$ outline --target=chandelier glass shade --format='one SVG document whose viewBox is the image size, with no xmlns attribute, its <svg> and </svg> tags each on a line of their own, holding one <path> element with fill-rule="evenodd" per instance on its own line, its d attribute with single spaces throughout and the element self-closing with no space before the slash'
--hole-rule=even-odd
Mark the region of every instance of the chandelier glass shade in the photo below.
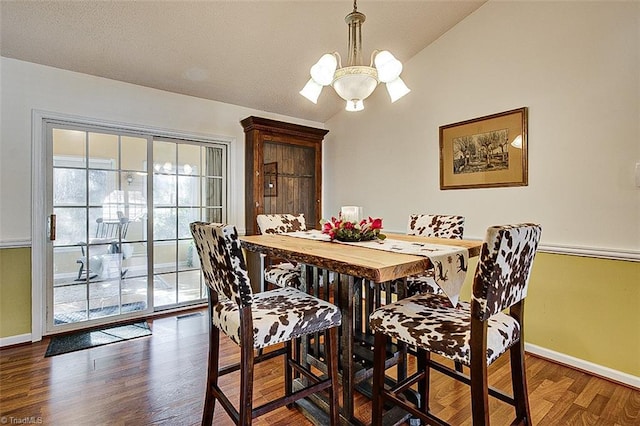
<svg viewBox="0 0 640 426">
<path fill-rule="evenodd" d="M 354 0 L 354 10 L 346 16 L 345 20 L 349 27 L 349 53 L 347 66 L 342 67 L 341 58 L 337 52 L 324 54 L 317 63 L 312 66 L 310 72 L 311 78 L 299 93 L 316 104 L 323 87 L 331 85 L 339 96 L 346 101 L 346 111 L 359 111 L 364 109 L 364 100 L 371 95 L 379 83 L 385 83 L 392 102 L 394 102 L 411 91 L 400 77 L 402 70 L 402 63 L 398 60 L 388 51 L 374 51 L 371 56 L 370 66 L 362 65 L 361 30 L 362 24 L 365 20 L 365 15 L 357 11 L 356 1 Z"/>
</svg>

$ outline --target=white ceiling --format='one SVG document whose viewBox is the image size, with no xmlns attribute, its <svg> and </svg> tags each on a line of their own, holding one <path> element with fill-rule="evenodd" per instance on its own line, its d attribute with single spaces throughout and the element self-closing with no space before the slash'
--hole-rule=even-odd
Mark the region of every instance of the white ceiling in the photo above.
<svg viewBox="0 0 640 426">
<path fill-rule="evenodd" d="M 345 58 L 347 54 L 347 27 L 343 18 L 353 9 L 351 0 L 335 1 L 67 1 L 0 1 L 0 51 L 3 56 L 159 89 L 320 122 L 324 122 L 344 107 L 343 101 L 331 90 L 325 89 L 316 106 L 297 93 L 309 78 L 309 69 L 323 53 L 337 51 Z M 383 1 L 361 0 L 357 9 L 368 17 L 363 26 L 363 57 L 368 58 L 374 49 L 389 50 L 404 63 L 487 1 Z"/>
</svg>

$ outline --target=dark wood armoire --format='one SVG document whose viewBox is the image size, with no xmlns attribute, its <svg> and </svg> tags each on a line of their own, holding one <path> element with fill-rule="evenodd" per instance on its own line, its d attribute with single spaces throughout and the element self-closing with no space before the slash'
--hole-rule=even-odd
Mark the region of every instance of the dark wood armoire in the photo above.
<svg viewBox="0 0 640 426">
<path fill-rule="evenodd" d="M 321 217 L 322 171 L 322 141 L 328 130 L 321 129 L 252 116 L 241 121 L 245 134 L 245 222 L 247 235 L 259 234 L 255 217 L 260 214 L 289 213 L 293 214 L 304 213 L 308 229 L 318 228 Z"/>
</svg>

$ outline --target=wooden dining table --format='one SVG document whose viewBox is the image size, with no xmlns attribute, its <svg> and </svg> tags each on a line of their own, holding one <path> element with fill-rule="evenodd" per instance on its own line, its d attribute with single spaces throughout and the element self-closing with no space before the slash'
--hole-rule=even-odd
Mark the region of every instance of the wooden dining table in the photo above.
<svg viewBox="0 0 640 426">
<path fill-rule="evenodd" d="M 334 280 L 338 285 L 332 301 L 341 308 L 342 318 L 340 345 L 340 369 L 342 377 L 343 395 L 342 415 L 347 424 L 362 424 L 354 415 L 354 394 L 357 383 L 361 382 L 363 377 L 371 377 L 354 360 L 356 353 L 363 345 L 355 343 L 357 338 L 367 334 L 368 324 L 366 320 L 367 309 L 357 309 L 372 305 L 371 301 L 362 300 L 368 291 L 359 292 L 358 289 L 373 287 L 391 289 L 383 284 L 404 280 L 409 276 L 422 273 L 432 265 L 429 258 L 424 256 L 399 253 L 362 247 L 356 245 L 287 236 L 286 234 L 265 234 L 240 237 L 242 247 L 246 250 L 249 272 L 252 279 L 256 279 L 262 273 L 260 269 L 259 255 L 301 263 L 307 267 L 302 268 L 303 288 L 309 292 L 312 288 L 317 296 L 323 280 L 325 288 L 329 286 L 329 274 L 322 271 L 329 271 L 335 275 Z M 411 236 L 403 234 L 387 234 L 387 239 L 402 240 L 424 244 L 446 245 L 467 248 L 470 257 L 478 256 L 482 245 L 480 241 Z M 325 297 L 328 301 L 329 291 L 324 291 Z"/>
</svg>

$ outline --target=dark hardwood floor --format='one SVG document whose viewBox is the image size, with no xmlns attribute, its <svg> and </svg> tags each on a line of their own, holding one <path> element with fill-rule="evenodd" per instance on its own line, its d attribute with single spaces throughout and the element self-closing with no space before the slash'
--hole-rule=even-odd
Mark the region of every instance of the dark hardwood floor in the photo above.
<svg viewBox="0 0 640 426">
<path fill-rule="evenodd" d="M 150 320 L 153 336 L 47 358 L 43 358 L 49 340 L 0 350 L 0 423 L 5 424 L 86 425 L 199 425 L 203 405 L 207 351 L 206 312 L 199 316 L 190 316 L 180 319 L 173 316 Z M 533 421 L 537 425 L 640 425 L 640 392 L 533 356 L 527 356 L 528 383 Z M 437 414 L 454 425 L 471 425 L 469 387 L 433 372 L 431 406 Z M 259 404 L 282 392 L 282 361 L 275 360 L 256 369 L 255 403 Z M 312 424 L 297 411 L 283 408 L 254 421 L 255 425 L 307 425 Z M 510 392 L 507 358 L 499 361 L 490 367 L 490 384 Z M 496 425 L 508 425 L 514 416 L 513 408 L 492 398 L 490 404 L 492 422 Z M 370 421 L 370 403 L 359 395 L 356 405 L 357 416 L 364 422 Z M 230 363 L 238 354 L 235 345 L 225 338 L 222 363 Z M 217 406 L 214 424 L 220 426 L 232 424 L 223 410 Z M 237 373 L 222 378 L 223 389 L 233 390 L 237 381 Z M 237 397 L 237 392 L 231 391 L 231 397 Z"/>
</svg>

